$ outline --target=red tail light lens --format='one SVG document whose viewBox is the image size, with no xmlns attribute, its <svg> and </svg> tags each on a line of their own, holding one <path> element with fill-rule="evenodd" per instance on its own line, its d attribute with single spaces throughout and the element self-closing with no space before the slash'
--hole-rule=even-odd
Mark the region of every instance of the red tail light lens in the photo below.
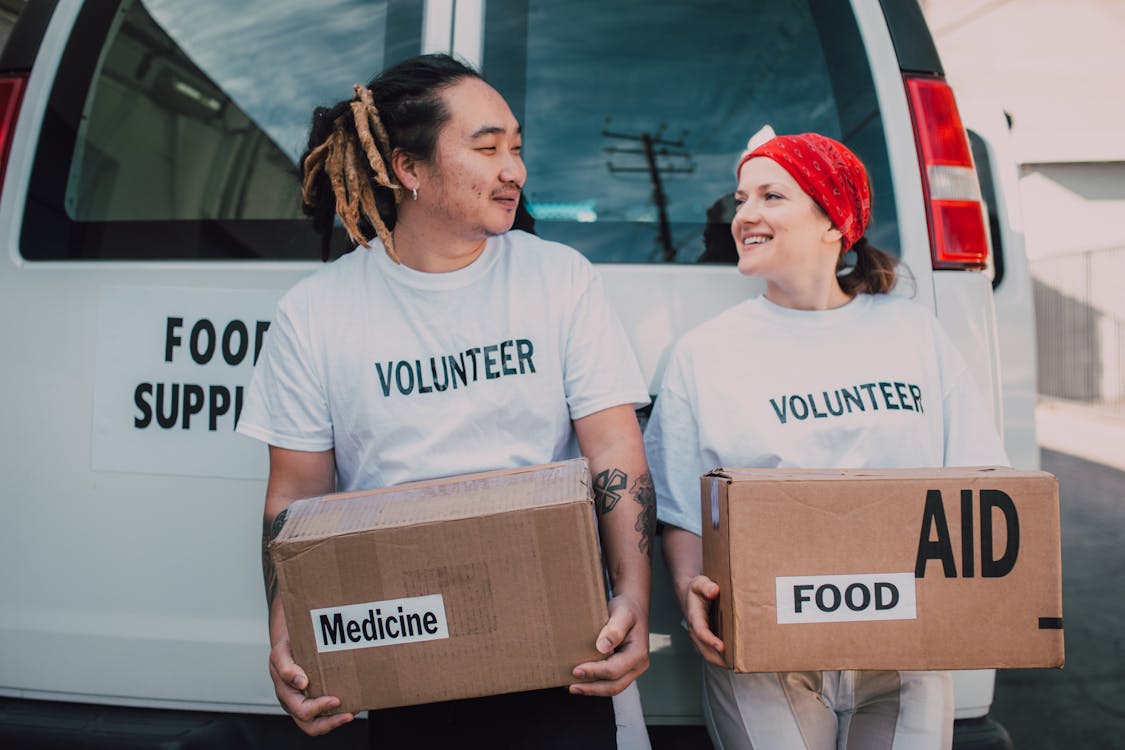
<svg viewBox="0 0 1125 750">
<path fill-rule="evenodd" d="M 11 146 L 11 141 L 27 81 L 27 74 L 0 75 L 0 185 L 2 185 Z"/>
<path fill-rule="evenodd" d="M 927 205 L 933 267 L 937 269 L 985 268 L 987 262 L 989 246 L 984 207 L 967 137 L 950 86 L 942 78 L 906 76 L 905 81 L 909 97 L 917 146 L 923 170 L 923 187 Z"/>
</svg>

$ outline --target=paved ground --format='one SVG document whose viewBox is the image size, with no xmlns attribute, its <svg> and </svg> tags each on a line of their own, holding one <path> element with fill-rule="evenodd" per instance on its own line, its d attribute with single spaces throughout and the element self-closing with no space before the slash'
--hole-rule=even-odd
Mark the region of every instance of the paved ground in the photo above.
<svg viewBox="0 0 1125 750">
<path fill-rule="evenodd" d="M 1063 670 L 1011 670 L 998 673 L 992 717 L 1007 727 L 1015 748 L 1082 750 L 1089 748 L 1125 748 L 1125 486 L 1125 417 L 1070 404 L 1044 403 L 1037 412 L 1042 468 L 1059 477 L 1063 555 L 1063 592 L 1067 664 Z"/>
</svg>

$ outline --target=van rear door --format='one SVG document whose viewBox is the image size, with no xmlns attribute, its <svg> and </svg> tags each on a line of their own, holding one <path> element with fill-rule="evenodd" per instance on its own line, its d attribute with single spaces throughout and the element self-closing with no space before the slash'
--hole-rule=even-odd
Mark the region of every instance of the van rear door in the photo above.
<svg viewBox="0 0 1125 750">
<path fill-rule="evenodd" d="M 7 484 L 0 535 L 0 565 L 12 572 L 0 584 L 0 693 L 25 697 L 187 708 L 278 711 L 264 662 L 267 645 L 258 546 L 266 457 L 261 445 L 233 433 L 245 388 L 280 293 L 347 245 L 342 234 L 318 237 L 301 215 L 296 164 L 314 105 L 334 102 L 394 60 L 419 52 L 424 24 L 420 4 L 401 2 L 178 2 L 159 0 L 87 3 L 59 0 L 32 48 L 35 57 L 19 112 L 0 200 L 0 335 L 6 355 L 0 378 L 5 413 L 0 471 Z"/>
</svg>

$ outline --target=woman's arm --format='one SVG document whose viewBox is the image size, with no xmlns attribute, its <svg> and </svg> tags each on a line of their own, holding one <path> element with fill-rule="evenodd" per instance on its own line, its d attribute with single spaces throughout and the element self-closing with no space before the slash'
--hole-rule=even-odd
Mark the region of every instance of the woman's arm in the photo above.
<svg viewBox="0 0 1125 750">
<path fill-rule="evenodd" d="M 723 658 L 724 643 L 710 630 L 708 618 L 710 608 L 719 595 L 719 587 L 715 582 L 702 574 L 702 538 L 696 534 L 674 526 L 665 526 L 662 537 L 664 555 L 690 636 L 696 648 L 707 661 L 718 666 L 725 666 Z"/>
</svg>

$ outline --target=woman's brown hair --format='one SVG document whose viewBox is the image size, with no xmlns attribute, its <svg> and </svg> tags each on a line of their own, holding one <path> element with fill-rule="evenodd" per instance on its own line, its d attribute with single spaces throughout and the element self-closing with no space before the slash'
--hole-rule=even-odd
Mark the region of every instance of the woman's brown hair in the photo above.
<svg viewBox="0 0 1125 750">
<path fill-rule="evenodd" d="M 837 265 L 837 279 L 843 291 L 851 297 L 862 293 L 873 294 L 888 294 L 895 286 L 898 280 L 897 267 L 899 262 L 896 257 L 872 245 L 864 234 L 847 253 L 842 253 Z M 855 264 L 848 273 L 840 273 L 847 268 L 845 261 L 846 255 L 855 252 Z"/>
<path fill-rule="evenodd" d="M 886 294 L 893 290 L 898 281 L 897 269 L 900 261 L 889 253 L 871 244 L 864 233 L 850 248 L 845 248 L 837 260 L 837 280 L 842 290 L 849 296 L 853 297 L 858 294 Z M 814 203 L 824 217 L 829 217 L 827 212 L 814 198 Z M 868 195 L 875 195 L 868 176 L 867 176 Z M 854 257 L 854 265 L 847 262 L 849 255 Z"/>
</svg>

